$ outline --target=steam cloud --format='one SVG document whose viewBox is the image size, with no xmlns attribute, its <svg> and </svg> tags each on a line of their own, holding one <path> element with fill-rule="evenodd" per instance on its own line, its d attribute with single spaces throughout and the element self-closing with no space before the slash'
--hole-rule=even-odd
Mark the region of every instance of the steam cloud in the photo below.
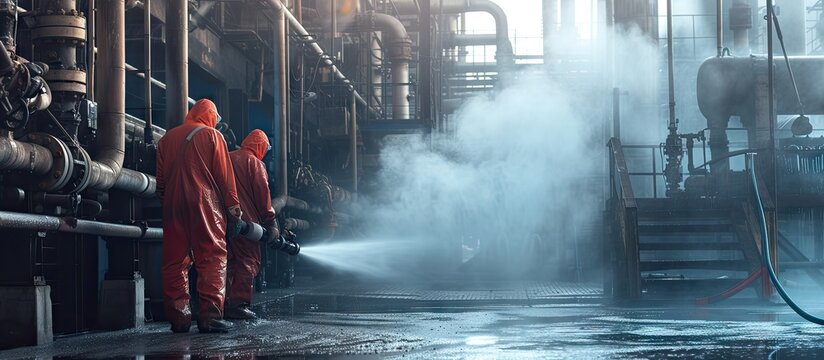
<svg viewBox="0 0 824 360">
<path fill-rule="evenodd" d="M 572 84 L 551 80 L 551 76 L 520 75 L 491 95 L 468 100 L 453 118 L 450 135 L 402 136 L 387 139 L 381 154 L 381 168 L 377 181 L 378 193 L 357 203 L 351 212 L 365 216 L 362 238 L 369 239 L 364 243 L 342 243 L 315 255 L 341 269 L 379 277 L 426 277 L 456 271 L 462 260 L 467 262 L 461 272 L 493 271 L 498 274 L 521 277 L 525 274 L 551 275 L 562 270 L 568 271 L 599 258 L 602 250 L 600 230 L 595 233 L 603 208 L 606 167 L 606 142 L 609 137 L 611 106 L 610 59 L 601 56 L 605 63 L 594 66 L 601 75 L 591 76 L 592 82 Z M 656 58 L 650 58 L 646 67 L 637 57 L 639 49 L 651 47 L 645 40 L 631 35 L 620 38 L 618 49 L 635 48 L 631 51 L 616 51 L 618 67 L 634 64 L 621 70 L 616 80 L 637 95 L 655 86 Z M 653 119 L 640 117 L 637 125 L 628 124 L 627 132 L 648 133 Z"/>
</svg>

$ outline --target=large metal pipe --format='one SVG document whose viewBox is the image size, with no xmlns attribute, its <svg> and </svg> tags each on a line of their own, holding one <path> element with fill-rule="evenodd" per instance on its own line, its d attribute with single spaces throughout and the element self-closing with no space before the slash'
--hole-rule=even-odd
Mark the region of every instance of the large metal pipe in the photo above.
<svg viewBox="0 0 824 360">
<path fill-rule="evenodd" d="M 412 53 L 411 48 L 412 42 L 408 35 L 405 26 L 396 18 L 385 14 L 377 13 L 372 13 L 371 19 L 374 23 L 375 27 L 382 32 L 382 37 L 386 50 L 385 59 L 389 61 L 391 69 L 393 88 L 393 119 L 405 120 L 410 118 L 410 105 L 409 98 L 410 90 L 409 63 L 412 58 Z"/>
<path fill-rule="evenodd" d="M 144 111 L 145 126 L 144 133 L 144 143 L 149 144 L 154 143 L 152 128 L 152 115 L 152 85 L 151 81 L 152 77 L 152 52 L 151 21 L 152 17 L 151 10 L 151 0 L 144 0 L 144 15 L 143 19 L 144 33 L 144 103 L 145 110 Z"/>
<path fill-rule="evenodd" d="M 29 143 L 13 140 L 10 135 L 0 137 L 0 169 L 7 170 L 16 170 L 29 171 L 33 174 L 39 176 L 48 174 L 52 168 L 53 162 L 52 154 L 47 148 L 37 145 Z"/>
<path fill-rule="evenodd" d="M 96 40 L 95 36 L 96 32 L 96 0 L 88 0 L 87 3 L 88 13 L 86 14 L 87 18 L 87 30 L 86 49 L 86 63 L 87 99 L 94 101 L 96 100 L 94 88 L 95 81 L 95 58 Z"/>
<path fill-rule="evenodd" d="M 445 46 L 449 47 L 466 46 L 476 46 L 497 45 L 497 36 L 493 34 L 451 34 L 446 40 Z"/>
<path fill-rule="evenodd" d="M 68 217 L 57 217 L 42 215 L 20 213 L 4 211 L 0 211 L 0 228 L 37 231 L 53 231 L 82 234 L 137 239 L 161 239 L 163 235 L 162 228 L 146 228 L 138 226 L 116 224 L 85 220 Z"/>
<path fill-rule="evenodd" d="M 430 8 L 433 13 L 454 14 L 459 14 L 469 12 L 485 12 L 489 14 L 494 18 L 496 25 L 497 49 L 496 58 L 500 65 L 507 66 L 511 64 L 514 59 L 512 47 L 508 33 L 508 20 L 505 11 L 497 4 L 491 0 L 434 0 L 430 2 Z M 393 0 L 395 7 L 400 14 L 419 14 L 419 11 L 416 0 Z"/>
<path fill-rule="evenodd" d="M 279 97 L 274 101 L 278 102 L 277 106 L 279 121 L 278 125 L 279 129 L 279 167 L 278 196 L 283 197 L 288 196 L 288 170 L 289 132 L 288 105 L 288 99 L 287 94 L 289 90 L 288 66 L 287 61 L 287 29 L 286 14 L 290 12 L 286 8 L 282 6 L 278 11 L 276 24 L 277 50 L 277 72 L 278 76 L 277 83 Z"/>
<path fill-rule="evenodd" d="M 99 16 L 102 27 L 99 36 L 100 49 L 98 63 L 98 74 L 101 80 L 97 82 L 100 88 L 98 109 L 99 113 L 96 161 L 90 164 L 89 187 L 102 190 L 106 190 L 112 187 L 120 174 L 124 159 L 125 149 L 125 0 L 102 1 L 98 6 Z"/>
<path fill-rule="evenodd" d="M 166 37 L 166 81 L 168 88 L 166 92 L 166 127 L 171 128 L 181 124 L 188 111 L 188 34 L 187 27 L 188 23 L 187 0 L 166 0 L 166 24 L 167 28 Z"/>
<path fill-rule="evenodd" d="M 383 65 L 383 54 L 381 44 L 381 33 L 374 33 L 371 37 L 370 62 L 371 64 L 371 85 L 372 89 L 370 99 L 371 106 L 378 108 L 382 107 L 383 98 L 383 74 L 381 68 Z"/>
</svg>

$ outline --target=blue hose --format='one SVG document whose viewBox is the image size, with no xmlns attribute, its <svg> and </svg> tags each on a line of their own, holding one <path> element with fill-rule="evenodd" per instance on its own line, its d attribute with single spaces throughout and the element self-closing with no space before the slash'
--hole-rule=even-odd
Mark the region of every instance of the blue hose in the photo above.
<svg viewBox="0 0 824 360">
<path fill-rule="evenodd" d="M 750 156 L 749 163 L 751 183 L 754 190 L 757 208 L 757 214 L 760 224 L 760 230 L 762 234 L 761 239 L 763 254 L 763 260 L 771 281 L 774 286 L 781 297 L 789 307 L 793 309 L 797 314 L 806 320 L 819 325 L 824 325 L 824 319 L 820 318 L 808 313 L 793 301 L 781 284 L 774 270 L 771 260 L 767 227 L 764 210 L 761 197 L 758 189 L 755 170 L 754 156 Z"/>
</svg>

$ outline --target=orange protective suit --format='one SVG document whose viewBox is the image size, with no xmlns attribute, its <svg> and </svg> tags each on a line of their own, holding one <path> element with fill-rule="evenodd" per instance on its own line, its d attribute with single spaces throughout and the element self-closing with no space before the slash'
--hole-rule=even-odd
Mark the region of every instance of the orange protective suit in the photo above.
<svg viewBox="0 0 824 360">
<path fill-rule="evenodd" d="M 203 99 L 198 101 L 188 113 L 183 124 L 168 131 L 158 143 L 157 158 L 157 193 L 163 202 L 163 266 L 162 271 L 165 314 L 171 323 L 173 331 L 187 331 L 191 325 L 191 317 L 188 272 L 193 261 L 198 273 L 197 289 L 200 303 L 198 324 L 208 324 L 209 319 L 222 319 L 224 302 L 227 259 L 227 250 L 225 237 L 227 224 L 226 209 L 239 204 L 234 175 L 226 144 L 221 134 L 215 128 L 218 117 L 216 106 L 209 100 Z"/>
<path fill-rule="evenodd" d="M 243 214 L 243 220 L 261 224 L 265 228 L 274 226 L 276 215 L 271 203 L 271 199 L 266 170 L 262 160 L 269 148 L 269 140 L 262 130 L 253 130 L 244 140 L 240 150 L 231 152 L 230 156 L 236 177 L 237 188 Z M 227 298 L 227 307 L 236 306 L 250 305 L 252 299 L 253 281 L 260 268 L 261 258 L 261 242 L 247 239 L 241 235 L 229 240 L 229 256 L 227 284 L 228 291 Z"/>
</svg>

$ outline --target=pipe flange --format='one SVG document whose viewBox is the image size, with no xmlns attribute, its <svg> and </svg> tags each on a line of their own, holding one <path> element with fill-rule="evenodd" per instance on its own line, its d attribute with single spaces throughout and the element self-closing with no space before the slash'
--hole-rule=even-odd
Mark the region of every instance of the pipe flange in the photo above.
<svg viewBox="0 0 824 360">
<path fill-rule="evenodd" d="M 73 161 L 73 169 L 71 179 L 65 188 L 65 193 L 77 193 L 86 189 L 90 181 L 91 172 L 89 169 L 91 166 L 92 161 L 90 156 L 85 149 L 79 148 L 78 153 L 80 159 L 76 158 Z"/>
<path fill-rule="evenodd" d="M 56 81 L 69 82 L 73 82 L 80 83 L 84 85 L 86 84 L 86 72 L 79 70 L 53 69 L 51 69 L 42 77 L 49 82 Z"/>
<path fill-rule="evenodd" d="M 87 92 L 86 79 L 86 72 L 78 70 L 53 69 L 44 75 L 44 79 L 48 82 L 52 92 L 66 92 L 84 94 Z"/>
<path fill-rule="evenodd" d="M 26 141 L 45 147 L 51 152 L 53 160 L 52 169 L 36 183 L 36 187 L 43 191 L 49 192 L 58 190 L 66 186 L 71 178 L 74 166 L 74 162 L 70 150 L 66 144 L 55 136 L 44 133 L 32 133 L 27 135 Z"/>
<path fill-rule="evenodd" d="M 396 39 L 386 42 L 387 47 L 386 54 L 386 58 L 390 61 L 411 61 L 413 57 L 412 56 L 412 39 L 408 38 Z"/>
<path fill-rule="evenodd" d="M 49 39 L 54 39 L 73 40 L 83 44 L 86 39 L 86 20 L 83 16 L 77 15 L 39 15 L 35 17 L 35 24 L 32 28 L 31 35 L 33 41 Z"/>
</svg>

